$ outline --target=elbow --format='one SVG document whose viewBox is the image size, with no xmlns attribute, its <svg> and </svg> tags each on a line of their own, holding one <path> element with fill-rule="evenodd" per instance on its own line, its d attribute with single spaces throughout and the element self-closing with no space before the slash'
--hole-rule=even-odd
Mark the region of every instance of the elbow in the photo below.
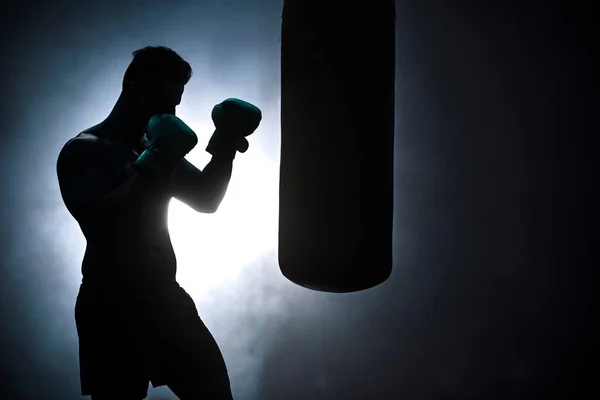
<svg viewBox="0 0 600 400">
<path fill-rule="evenodd" d="M 212 214 L 216 213 L 219 208 L 220 204 L 220 201 L 214 201 L 205 206 L 205 213 Z"/>
<path fill-rule="evenodd" d="M 217 208 L 206 204 L 188 204 L 193 210 L 199 213 L 206 214 L 214 214 L 217 210 Z"/>
<path fill-rule="evenodd" d="M 211 214 L 216 213 L 219 208 L 224 197 L 224 193 L 215 196 L 211 196 L 205 203 L 204 208 L 206 210 L 205 213 L 207 213 Z"/>
<path fill-rule="evenodd" d="M 175 197 L 179 199 L 190 207 L 197 212 L 205 214 L 214 214 L 218 209 L 222 201 L 224 196 L 220 194 L 211 193 L 210 191 L 206 190 L 202 190 L 200 191 L 196 191 L 193 193 L 188 192 L 185 196 L 181 195 Z"/>
<path fill-rule="evenodd" d="M 204 201 L 194 204 L 193 204 L 192 208 L 196 211 L 200 213 L 207 214 L 212 214 L 216 213 L 220 205 L 220 202 L 210 201 Z"/>
<path fill-rule="evenodd" d="M 197 209 L 197 211 L 202 213 L 205 214 L 213 214 L 217 212 L 218 207 L 210 206 L 206 206 L 200 209 Z"/>
</svg>

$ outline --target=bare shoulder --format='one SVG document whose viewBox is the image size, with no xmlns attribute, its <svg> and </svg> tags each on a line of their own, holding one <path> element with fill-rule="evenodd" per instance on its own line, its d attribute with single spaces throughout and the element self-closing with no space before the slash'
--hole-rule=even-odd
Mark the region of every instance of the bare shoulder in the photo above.
<svg viewBox="0 0 600 400">
<path fill-rule="evenodd" d="M 95 149 L 99 149 L 102 145 L 102 140 L 98 137 L 90 133 L 83 131 L 85 132 L 80 133 L 74 137 L 68 140 L 63 147 L 63 150 L 69 151 L 78 150 L 82 150 L 91 151 Z"/>
<path fill-rule="evenodd" d="M 83 132 L 68 140 L 62 148 L 59 154 L 57 162 L 57 167 L 59 171 L 63 169 L 69 169 L 95 163 L 104 157 L 108 151 L 108 147 L 104 140 L 88 132 Z"/>
</svg>

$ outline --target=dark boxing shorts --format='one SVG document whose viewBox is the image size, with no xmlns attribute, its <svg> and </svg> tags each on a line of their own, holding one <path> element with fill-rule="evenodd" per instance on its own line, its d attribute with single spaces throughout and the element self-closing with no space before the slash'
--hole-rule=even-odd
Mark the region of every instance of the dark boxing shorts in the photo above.
<svg viewBox="0 0 600 400">
<path fill-rule="evenodd" d="M 200 318 L 192 298 L 176 282 L 157 289 L 140 292 L 106 286 L 99 288 L 83 283 L 80 289 L 75 309 L 75 316 L 79 342 L 81 395 L 112 392 L 126 392 L 141 399 L 146 397 L 149 383 L 155 387 L 165 385 L 183 387 L 187 385 L 208 385 L 227 386 L 218 390 L 230 390 L 226 366 L 219 347 L 211 334 Z"/>
</svg>

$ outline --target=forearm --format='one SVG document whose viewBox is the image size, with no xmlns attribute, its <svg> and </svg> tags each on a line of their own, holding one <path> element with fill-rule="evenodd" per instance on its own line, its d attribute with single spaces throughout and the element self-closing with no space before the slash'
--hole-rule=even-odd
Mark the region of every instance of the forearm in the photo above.
<svg viewBox="0 0 600 400">
<path fill-rule="evenodd" d="M 233 159 L 226 157 L 213 156 L 210 162 L 205 167 L 202 172 L 204 184 L 206 185 L 208 193 L 210 193 L 209 199 L 210 208 L 216 210 L 222 201 L 227 191 L 232 174 L 233 164 Z"/>
<path fill-rule="evenodd" d="M 175 197 L 194 209 L 199 212 L 206 213 L 211 213 L 216 211 L 224 197 L 228 187 L 232 173 L 233 161 L 230 157 L 226 158 L 217 156 L 212 158 L 202 171 L 197 168 L 186 160 L 184 160 L 179 164 L 174 173 L 171 182 L 172 191 Z"/>
</svg>

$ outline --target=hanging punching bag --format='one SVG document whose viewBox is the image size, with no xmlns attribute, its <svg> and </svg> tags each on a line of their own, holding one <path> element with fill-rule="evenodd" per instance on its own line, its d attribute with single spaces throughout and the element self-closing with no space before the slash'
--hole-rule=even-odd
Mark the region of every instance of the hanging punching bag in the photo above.
<svg viewBox="0 0 600 400">
<path fill-rule="evenodd" d="M 278 260 L 283 275 L 293 282 L 304 287 L 325 292 L 350 292 L 368 289 L 387 280 L 392 269 L 393 172 L 395 60 L 395 6 L 393 0 L 375 0 L 367 2 L 332 0 L 284 0 L 281 39 L 281 154 L 280 163 Z"/>
</svg>

